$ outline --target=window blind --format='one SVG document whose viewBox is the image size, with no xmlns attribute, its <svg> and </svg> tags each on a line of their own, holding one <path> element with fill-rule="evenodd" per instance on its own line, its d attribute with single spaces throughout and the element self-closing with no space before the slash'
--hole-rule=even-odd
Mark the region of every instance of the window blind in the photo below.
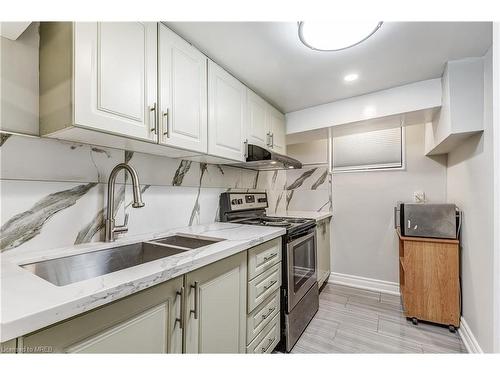
<svg viewBox="0 0 500 375">
<path fill-rule="evenodd" d="M 369 169 L 392 168 L 401 168 L 403 165 L 403 144 L 402 140 L 403 134 L 403 129 L 400 127 L 396 128 L 384 129 L 367 132 L 334 137 L 333 142 L 333 163 L 334 171 L 362 170 Z"/>
</svg>

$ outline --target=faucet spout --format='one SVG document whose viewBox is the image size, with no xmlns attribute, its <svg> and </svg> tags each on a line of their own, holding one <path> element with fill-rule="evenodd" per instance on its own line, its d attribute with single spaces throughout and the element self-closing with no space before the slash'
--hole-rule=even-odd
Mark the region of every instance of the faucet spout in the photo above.
<svg viewBox="0 0 500 375">
<path fill-rule="evenodd" d="M 107 201 L 107 216 L 105 222 L 105 241 L 108 242 L 114 241 L 114 234 L 129 231 L 126 224 L 119 226 L 115 226 L 114 216 L 115 214 L 115 199 L 114 195 L 116 179 L 118 172 L 123 169 L 129 173 L 132 179 L 133 199 L 132 208 L 140 208 L 145 206 L 144 202 L 142 201 L 142 197 L 139 180 L 136 170 L 132 167 L 125 163 L 120 163 L 114 167 L 110 174 L 108 182 Z M 126 217 L 127 222 L 128 217 Z"/>
</svg>

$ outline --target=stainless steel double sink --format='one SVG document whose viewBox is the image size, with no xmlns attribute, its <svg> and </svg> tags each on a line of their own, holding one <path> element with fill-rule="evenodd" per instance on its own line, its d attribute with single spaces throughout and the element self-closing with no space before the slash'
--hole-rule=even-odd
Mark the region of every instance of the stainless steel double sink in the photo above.
<svg viewBox="0 0 500 375">
<path fill-rule="evenodd" d="M 57 286 L 62 286 L 89 279 L 159 259 L 169 257 L 184 252 L 213 244 L 225 240 L 218 238 L 179 234 L 174 235 L 149 241 L 115 247 L 72 256 L 64 257 L 33 263 L 20 265 L 21 267 Z"/>
</svg>

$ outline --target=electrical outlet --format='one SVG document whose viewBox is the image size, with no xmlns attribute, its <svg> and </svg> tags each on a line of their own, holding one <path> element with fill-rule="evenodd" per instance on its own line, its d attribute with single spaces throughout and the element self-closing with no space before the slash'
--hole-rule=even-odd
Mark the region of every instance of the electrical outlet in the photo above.
<svg viewBox="0 0 500 375">
<path fill-rule="evenodd" d="M 426 199 L 425 194 L 425 192 L 421 191 L 415 191 L 414 194 L 414 202 L 417 203 L 425 203 Z"/>
</svg>

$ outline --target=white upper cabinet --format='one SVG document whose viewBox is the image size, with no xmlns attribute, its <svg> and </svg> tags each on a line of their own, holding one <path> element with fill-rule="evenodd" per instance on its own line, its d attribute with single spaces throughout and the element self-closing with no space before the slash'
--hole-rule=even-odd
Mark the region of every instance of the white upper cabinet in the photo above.
<svg viewBox="0 0 500 375">
<path fill-rule="evenodd" d="M 268 110 L 268 104 L 261 98 L 249 89 L 247 91 L 247 136 L 248 142 L 265 148 L 268 146 L 269 138 L 269 131 L 267 127 L 267 123 L 266 118 Z"/>
<path fill-rule="evenodd" d="M 203 153 L 207 153 L 207 57 L 161 23 L 159 23 L 159 97 L 160 143 L 174 146 Z"/>
<path fill-rule="evenodd" d="M 247 91 L 247 126 L 246 124 L 247 133 L 246 137 L 249 143 L 257 145 L 281 154 L 286 154 L 286 139 L 285 116 L 249 89 Z"/>
<path fill-rule="evenodd" d="M 209 59 L 208 66 L 208 154 L 237 161 L 244 161 L 245 157 L 244 153 L 246 108 L 246 87 L 239 81 Z"/>
<path fill-rule="evenodd" d="M 123 22 L 83 22 L 75 24 L 74 35 L 74 103 L 74 122 L 79 125 L 98 129 L 102 131 L 124 135 L 135 138 L 157 141 L 156 118 L 157 84 L 157 23 Z"/>
<path fill-rule="evenodd" d="M 442 79 L 442 106 L 438 116 L 433 122 L 426 124 L 425 141 L 425 150 L 427 155 L 446 154 L 467 138 L 474 134 L 483 130 L 484 86 L 484 57 L 452 61 L 447 62 Z"/>
<path fill-rule="evenodd" d="M 269 106 L 268 115 L 267 114 L 268 127 L 271 136 L 270 139 L 270 148 L 275 152 L 282 154 L 286 154 L 286 133 L 285 116 L 273 107 Z"/>
</svg>

